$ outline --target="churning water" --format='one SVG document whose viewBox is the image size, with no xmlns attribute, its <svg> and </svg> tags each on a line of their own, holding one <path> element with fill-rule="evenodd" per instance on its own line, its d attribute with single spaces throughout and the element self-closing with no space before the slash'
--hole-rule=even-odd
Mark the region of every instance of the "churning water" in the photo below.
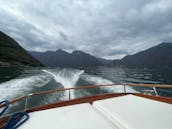
<svg viewBox="0 0 172 129">
<path fill-rule="evenodd" d="M 26 95 L 31 93 L 50 90 L 56 89 L 76 87 L 80 86 L 97 85 L 103 84 L 122 83 L 157 83 L 162 84 L 160 83 L 171 84 L 172 82 L 172 72 L 167 72 L 155 70 L 143 69 L 132 69 L 116 68 L 98 67 L 96 68 L 88 68 L 84 70 L 73 69 L 69 68 L 54 68 L 32 69 L 26 70 L 19 76 L 15 78 L 5 82 L 0 83 L 0 101 L 7 99 L 7 100 L 11 100 L 20 96 Z M 30 107 L 36 106 L 38 105 L 45 104 L 68 99 L 69 92 L 65 92 L 55 93 L 52 94 L 36 96 L 30 99 Z M 77 91 L 71 90 L 70 92 L 70 97 L 75 98 L 89 95 L 98 94 L 100 93 L 100 88 L 94 88 L 96 89 L 78 90 Z M 101 90 L 106 93 L 113 92 L 123 92 L 123 87 L 119 85 L 114 87 L 103 87 Z M 147 91 L 148 93 L 152 93 L 152 89 L 148 88 L 138 88 L 126 86 L 126 90 L 129 92 L 140 92 Z M 172 91 L 165 89 L 158 89 L 158 91 L 161 95 L 168 96 L 172 96 Z M 24 106 L 24 102 L 15 105 L 11 110 L 21 109 L 21 105 Z"/>
</svg>

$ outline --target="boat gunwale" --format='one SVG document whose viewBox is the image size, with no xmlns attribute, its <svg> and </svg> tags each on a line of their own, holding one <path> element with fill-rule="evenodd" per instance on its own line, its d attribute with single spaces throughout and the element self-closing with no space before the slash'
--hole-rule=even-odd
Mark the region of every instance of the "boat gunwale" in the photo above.
<svg viewBox="0 0 172 129">
<path fill-rule="evenodd" d="M 106 99 L 110 98 L 123 96 L 131 94 L 132 95 L 133 95 L 149 99 L 162 102 L 170 104 L 172 104 L 172 98 L 168 97 L 156 96 L 150 95 L 146 95 L 139 93 L 108 93 L 106 94 L 96 95 L 83 97 L 70 100 L 63 101 L 59 102 L 52 103 L 44 105 L 31 108 L 26 110 L 26 112 L 33 112 L 37 111 L 46 110 L 48 109 L 60 107 L 72 105 L 84 103 L 88 103 L 92 104 L 94 101 Z"/>
<path fill-rule="evenodd" d="M 107 94 L 95 95 L 91 96 L 83 97 L 75 99 L 69 100 L 58 102 L 53 103 L 40 106 L 32 108 L 25 110 L 28 114 L 29 113 L 39 111 L 40 111 L 56 108 L 67 106 L 78 104 L 84 103 L 88 103 L 92 104 L 94 101 L 106 99 L 111 98 L 123 96 L 131 94 L 137 96 L 153 100 L 162 102 L 170 104 L 172 104 L 172 98 L 159 96 L 147 95 L 146 95 L 139 93 L 109 93 Z M 0 118 L 0 128 L 3 127 L 3 126 L 7 121 L 9 117 L 10 116 L 5 116 Z"/>
<path fill-rule="evenodd" d="M 158 96 L 151 95 L 147 95 L 140 93 L 107 93 L 103 94 L 100 94 L 88 96 L 77 98 L 69 100 L 60 101 L 56 102 L 43 105 L 38 106 L 24 110 L 27 112 L 31 112 L 43 110 L 49 109 L 49 107 L 53 108 L 65 106 L 77 104 L 84 103 L 91 103 L 91 104 L 95 101 L 109 98 L 122 96 L 131 94 L 137 96 L 143 97 L 144 98 L 151 99 L 153 100 L 162 102 L 172 104 L 172 98 L 168 97 Z M 19 99 L 23 99 L 28 96 L 25 96 L 21 97 L 14 101 L 17 101 Z"/>
</svg>

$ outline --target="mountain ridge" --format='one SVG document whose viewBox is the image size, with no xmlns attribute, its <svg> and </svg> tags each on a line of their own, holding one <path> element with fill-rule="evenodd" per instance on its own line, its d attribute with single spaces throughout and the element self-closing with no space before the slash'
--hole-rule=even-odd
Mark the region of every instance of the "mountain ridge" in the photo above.
<svg viewBox="0 0 172 129">
<path fill-rule="evenodd" d="M 83 67 L 91 67 L 103 65 L 103 63 L 97 58 L 93 56 L 92 55 L 82 51 L 78 50 L 76 50 L 71 53 L 69 53 L 61 49 L 59 49 L 55 51 L 36 52 L 34 51 L 29 51 L 31 55 L 38 59 L 41 62 L 47 66 L 54 67 L 76 67 L 74 68 Z"/>
<path fill-rule="evenodd" d="M 62 67 L 83 67 L 102 66 L 118 67 L 139 68 L 158 68 L 162 67 L 171 68 L 172 66 L 172 43 L 163 42 L 155 46 L 145 50 L 132 55 L 128 55 L 121 59 L 115 60 L 109 60 L 95 57 L 90 54 L 79 50 L 75 50 L 71 53 L 69 53 L 61 49 L 59 49 L 55 51 L 37 52 L 31 51 L 30 53 L 41 62 L 48 66 L 53 66 L 53 67 L 57 66 Z M 53 65 L 50 63 L 54 62 Z M 48 56 L 45 58 L 43 57 Z"/>
<path fill-rule="evenodd" d="M 142 67 L 151 68 L 172 68 L 172 43 L 168 42 L 163 42 L 155 46 L 145 50 L 132 55 L 128 55 L 123 58 L 120 60 L 113 60 L 113 62 L 109 65 L 114 66 L 132 67 L 137 67 L 144 68 Z"/>
<path fill-rule="evenodd" d="M 0 32 L 0 66 L 9 66 L 13 65 L 20 66 L 43 66 L 39 61 L 34 58 L 22 47 L 12 38 L 1 31 Z"/>
</svg>

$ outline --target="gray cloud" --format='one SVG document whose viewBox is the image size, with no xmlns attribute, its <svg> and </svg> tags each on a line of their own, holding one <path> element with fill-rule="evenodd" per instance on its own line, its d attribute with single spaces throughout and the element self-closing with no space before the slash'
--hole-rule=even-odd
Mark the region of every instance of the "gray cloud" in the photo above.
<svg viewBox="0 0 172 129">
<path fill-rule="evenodd" d="M 47 0 L 8 0 L 0 0 L 0 30 L 8 34 L 14 38 L 24 47 L 29 50 L 41 51 L 63 49 L 70 51 L 77 49 L 85 51 L 100 57 L 111 58 L 120 58 L 128 54 L 132 54 L 158 44 L 164 41 L 172 41 L 172 0 L 127 0 L 123 1 L 119 0 L 56 0 L 51 1 Z"/>
<path fill-rule="evenodd" d="M 59 33 L 63 40 L 68 40 L 68 39 L 67 35 L 62 32 L 59 32 Z"/>
</svg>

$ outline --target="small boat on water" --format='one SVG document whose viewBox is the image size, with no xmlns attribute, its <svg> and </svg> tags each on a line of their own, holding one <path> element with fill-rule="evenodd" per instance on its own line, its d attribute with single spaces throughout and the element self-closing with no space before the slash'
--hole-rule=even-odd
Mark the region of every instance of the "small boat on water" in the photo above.
<svg viewBox="0 0 172 129">
<path fill-rule="evenodd" d="M 10 101 L 11 105 L 21 101 L 25 100 L 25 107 L 24 112 L 29 116 L 28 120 L 23 122 L 16 128 L 23 129 L 172 129 L 172 98 L 159 96 L 159 94 L 156 89 L 159 88 L 166 88 L 171 89 L 172 85 L 148 84 L 130 84 L 124 85 L 110 84 L 108 85 L 84 86 L 73 88 L 61 89 L 39 92 L 20 97 Z M 66 92 L 68 95 L 68 100 L 66 100 L 49 104 L 41 105 L 34 107 L 30 107 L 30 98 L 41 95 L 45 95 L 59 92 Z M 86 89 L 98 88 L 96 87 L 100 88 L 100 93 L 95 95 L 91 95 L 83 97 L 77 98 L 71 98 L 71 91 L 76 91 Z M 153 94 L 131 93 L 127 92 L 127 86 L 138 87 L 145 87 L 152 88 Z M 103 93 L 101 90 L 103 87 L 110 88 L 118 86 L 123 87 L 123 93 Z M 6 129 L 8 123 L 11 115 L 7 115 L 0 118 L 0 128 Z M 0 107 L 3 108 L 6 104 L 0 104 Z"/>
</svg>

